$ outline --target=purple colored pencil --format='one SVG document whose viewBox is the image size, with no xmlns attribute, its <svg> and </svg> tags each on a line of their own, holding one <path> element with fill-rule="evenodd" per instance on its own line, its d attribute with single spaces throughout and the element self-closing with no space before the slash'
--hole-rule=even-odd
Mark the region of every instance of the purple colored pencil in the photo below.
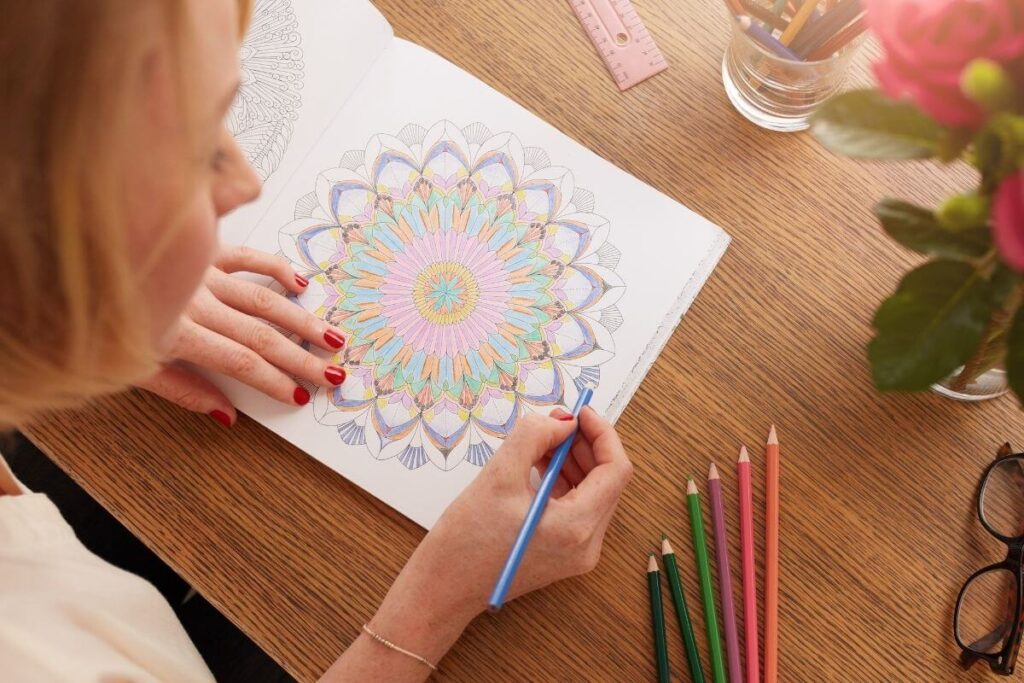
<svg viewBox="0 0 1024 683">
<path fill-rule="evenodd" d="M 728 672 L 730 683 L 743 683 L 743 671 L 740 660 L 740 652 L 733 597 L 732 582 L 729 564 L 728 539 L 723 509 L 720 478 L 716 467 L 714 463 L 710 464 L 708 484 L 719 581 L 719 586 L 728 662 Z"/>
<path fill-rule="evenodd" d="M 753 22 L 749 16 L 744 15 L 737 18 L 740 26 L 747 34 L 752 39 L 774 55 L 787 59 L 798 61 L 802 61 L 802 57 L 788 47 L 784 45 L 770 33 L 760 25 Z"/>
</svg>

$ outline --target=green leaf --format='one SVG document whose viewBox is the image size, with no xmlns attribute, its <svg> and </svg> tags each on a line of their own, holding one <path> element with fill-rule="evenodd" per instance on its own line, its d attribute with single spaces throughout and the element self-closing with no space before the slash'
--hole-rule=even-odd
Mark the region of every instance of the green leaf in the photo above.
<svg viewBox="0 0 1024 683">
<path fill-rule="evenodd" d="M 940 143 L 937 155 L 940 160 L 945 163 L 949 163 L 959 159 L 974 139 L 974 131 L 970 129 L 960 128 L 954 128 L 946 130 Z"/>
<path fill-rule="evenodd" d="M 1008 301 L 1008 297 L 1021 282 L 1021 274 L 1001 262 L 996 265 L 990 278 L 991 290 L 991 299 L 993 303 L 1004 315 L 1008 315 L 1007 308 L 1011 309 L 1017 305 L 1017 299 L 1012 299 Z"/>
<path fill-rule="evenodd" d="M 981 257 L 991 249 L 991 235 L 987 227 L 962 230 L 953 229 L 939 220 L 932 211 L 896 199 L 883 199 L 874 207 L 874 211 L 886 232 L 896 241 L 902 245 L 921 254 L 958 259 L 968 259 Z"/>
<path fill-rule="evenodd" d="M 908 102 L 892 100 L 885 97 L 877 90 L 853 90 L 831 98 L 811 118 L 811 130 L 820 142 L 834 152 L 857 158 L 872 159 L 917 159 L 933 157 L 948 145 L 943 129 Z"/>
<path fill-rule="evenodd" d="M 1024 305 L 1017 310 L 1008 334 L 1005 361 L 1008 383 L 1020 401 L 1024 404 Z"/>
<path fill-rule="evenodd" d="M 905 276 L 894 293 L 877 310 L 873 323 L 878 332 L 867 348 L 876 386 L 881 390 L 921 391 L 947 376 L 968 359 L 977 347 L 992 312 L 990 284 L 981 273 L 969 264 L 950 260 L 936 260 L 925 264 Z"/>
</svg>

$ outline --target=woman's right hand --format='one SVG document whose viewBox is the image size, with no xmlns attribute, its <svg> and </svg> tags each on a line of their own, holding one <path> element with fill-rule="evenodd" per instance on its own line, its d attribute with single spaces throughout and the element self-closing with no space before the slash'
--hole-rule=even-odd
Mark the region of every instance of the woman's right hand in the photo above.
<svg viewBox="0 0 1024 683">
<path fill-rule="evenodd" d="M 535 494 L 530 470 L 536 466 L 542 477 L 553 450 L 578 426 L 570 414 L 557 409 L 551 416 L 527 415 L 464 492 L 454 501 L 421 545 L 423 555 L 437 554 L 448 565 L 453 557 L 459 558 L 458 579 L 452 578 L 462 595 L 451 598 L 466 601 L 466 609 L 476 614 L 483 610 Z M 631 477 L 633 468 L 612 425 L 589 407 L 580 412 L 579 429 L 548 504 L 535 531 L 509 592 L 510 599 L 554 582 L 592 570 L 598 563 L 605 533 L 622 492 Z"/>
<path fill-rule="evenodd" d="M 531 415 L 525 416 L 471 484 L 453 502 L 418 547 L 391 588 L 369 626 L 382 637 L 435 663 L 442 657 L 472 619 L 483 611 L 535 493 L 530 470 L 536 466 L 542 474 L 552 452 L 577 426 L 571 415 L 557 409 L 551 416 Z M 508 596 L 512 598 L 594 568 L 599 560 L 604 536 L 622 492 L 632 475 L 632 466 L 612 425 L 588 407 L 580 415 L 578 432 L 553 493 L 527 549 Z M 430 672 L 425 666 L 362 635 L 325 675 L 324 680 L 371 680 L 420 681 Z"/>
</svg>

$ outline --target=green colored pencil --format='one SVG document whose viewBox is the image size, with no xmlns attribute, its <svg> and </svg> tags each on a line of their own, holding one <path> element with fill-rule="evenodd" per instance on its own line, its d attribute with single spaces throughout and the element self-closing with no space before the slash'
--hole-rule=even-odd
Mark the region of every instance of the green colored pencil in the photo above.
<svg viewBox="0 0 1024 683">
<path fill-rule="evenodd" d="M 714 683 L 727 683 L 726 674 L 711 578 L 700 503 L 697 487 L 693 479 L 689 477 L 687 487 L 687 500 L 693 535 L 694 547 L 704 609 L 707 634 Z"/>
<path fill-rule="evenodd" d="M 670 683 L 670 674 L 664 620 L 664 615 L 661 596 L 660 575 L 654 553 L 650 553 L 647 573 L 650 596 L 653 632 L 655 643 L 656 659 L 659 683 Z"/>
<path fill-rule="evenodd" d="M 693 683 L 704 683 L 704 677 L 694 634 L 680 578 L 675 554 L 666 535 L 662 534 L 662 558 L 665 568 L 686 652 L 687 659 Z"/>
</svg>

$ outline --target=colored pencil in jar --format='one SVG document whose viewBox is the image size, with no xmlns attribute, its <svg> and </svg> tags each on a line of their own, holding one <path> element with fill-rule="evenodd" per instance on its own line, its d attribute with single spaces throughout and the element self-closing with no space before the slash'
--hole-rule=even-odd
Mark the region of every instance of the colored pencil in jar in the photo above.
<svg viewBox="0 0 1024 683">
<path fill-rule="evenodd" d="M 759 25 L 753 22 L 750 17 L 745 15 L 737 18 L 738 24 L 752 40 L 760 45 L 766 50 L 779 57 L 796 61 L 802 61 L 801 56 L 780 42 L 767 31 Z"/>
</svg>

